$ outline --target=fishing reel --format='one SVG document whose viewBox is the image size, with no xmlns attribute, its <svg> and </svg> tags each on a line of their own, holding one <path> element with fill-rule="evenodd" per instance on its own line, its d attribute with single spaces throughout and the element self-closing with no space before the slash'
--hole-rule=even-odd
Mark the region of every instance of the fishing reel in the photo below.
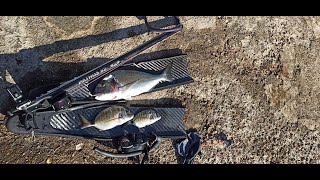
<svg viewBox="0 0 320 180">
<path fill-rule="evenodd" d="M 131 135 L 123 136 L 118 142 L 118 151 L 125 153 L 130 153 L 140 151 L 142 151 L 147 147 L 148 139 L 144 134 L 129 134 Z"/>
<path fill-rule="evenodd" d="M 158 136 L 153 135 L 153 137 L 147 137 L 145 134 L 141 133 L 131 133 L 133 134 L 128 134 L 119 138 L 114 140 L 113 142 L 113 146 L 116 150 L 117 148 L 118 153 L 115 153 L 103 150 L 98 148 L 93 148 L 96 152 L 109 157 L 122 158 L 128 158 L 133 161 L 137 163 L 142 164 L 148 163 L 149 159 L 148 156 L 150 152 L 157 148 L 161 141 L 161 138 L 157 137 Z M 140 160 L 140 155 L 142 155 L 143 153 L 144 155 L 141 161 Z"/>
</svg>

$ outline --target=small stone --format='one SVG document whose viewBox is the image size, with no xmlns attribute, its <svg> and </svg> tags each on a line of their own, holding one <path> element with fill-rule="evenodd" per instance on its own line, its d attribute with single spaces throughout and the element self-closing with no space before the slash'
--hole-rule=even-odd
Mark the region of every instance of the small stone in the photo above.
<svg viewBox="0 0 320 180">
<path fill-rule="evenodd" d="M 1 121 L 4 120 L 5 117 L 6 116 L 0 113 L 0 119 Z"/>
<path fill-rule="evenodd" d="M 51 164 L 52 163 L 52 159 L 50 158 L 49 157 L 46 161 L 47 164 Z"/>
<path fill-rule="evenodd" d="M 81 150 L 84 144 L 82 143 L 76 145 L 76 150 L 79 151 Z"/>
</svg>

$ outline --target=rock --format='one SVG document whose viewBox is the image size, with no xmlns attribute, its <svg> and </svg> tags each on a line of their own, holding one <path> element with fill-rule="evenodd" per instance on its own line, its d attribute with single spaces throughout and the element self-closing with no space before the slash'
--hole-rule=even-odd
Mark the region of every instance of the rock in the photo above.
<svg viewBox="0 0 320 180">
<path fill-rule="evenodd" d="M 0 119 L 1 121 L 4 120 L 5 117 L 6 116 L 0 113 Z"/>
<path fill-rule="evenodd" d="M 84 144 L 82 143 L 78 144 L 76 146 L 76 151 L 80 151 L 82 148 Z"/>
<path fill-rule="evenodd" d="M 49 157 L 46 161 L 47 164 L 52 164 L 52 159 L 50 158 Z"/>
</svg>

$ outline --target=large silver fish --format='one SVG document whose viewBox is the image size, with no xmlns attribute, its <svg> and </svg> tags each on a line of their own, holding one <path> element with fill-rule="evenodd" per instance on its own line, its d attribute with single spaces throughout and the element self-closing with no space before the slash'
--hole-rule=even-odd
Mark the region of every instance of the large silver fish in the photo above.
<svg viewBox="0 0 320 180">
<path fill-rule="evenodd" d="M 144 110 L 135 115 L 133 122 L 137 127 L 142 128 L 146 126 L 150 125 L 156 122 L 161 119 L 161 117 L 158 113 L 153 110 Z"/>
<path fill-rule="evenodd" d="M 134 96 L 136 96 L 149 91 L 161 82 L 166 81 L 172 81 L 173 79 L 171 74 L 172 66 L 171 62 L 166 68 L 160 75 L 156 75 L 139 71 L 129 70 L 118 70 L 112 73 L 98 84 L 95 91 L 96 94 L 94 95 L 96 100 L 105 101 L 109 100 L 130 99 Z M 105 88 L 103 91 L 103 86 Z"/>
<path fill-rule="evenodd" d="M 106 130 L 111 129 L 115 127 L 123 124 L 133 119 L 134 115 L 134 114 L 125 108 L 120 106 L 111 106 L 107 108 L 99 113 L 96 117 L 94 121 L 95 122 L 91 122 L 85 118 L 81 115 L 80 114 L 81 123 L 82 121 L 81 128 L 82 129 L 90 127 L 95 127 L 99 129 L 100 130 Z"/>
<path fill-rule="evenodd" d="M 121 86 L 117 83 L 112 75 L 110 75 L 106 77 L 98 84 L 97 85 L 94 90 L 94 94 L 97 95 L 104 93 L 108 93 L 113 92 L 118 90 L 118 87 Z"/>
</svg>

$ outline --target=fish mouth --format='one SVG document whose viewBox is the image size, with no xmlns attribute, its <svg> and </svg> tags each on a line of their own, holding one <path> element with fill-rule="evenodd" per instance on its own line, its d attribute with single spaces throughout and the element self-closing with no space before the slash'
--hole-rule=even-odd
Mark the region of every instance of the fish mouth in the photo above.
<svg viewBox="0 0 320 180">
<path fill-rule="evenodd" d="M 155 122 L 161 119 L 161 116 L 157 116 L 153 118 L 153 122 Z"/>
<path fill-rule="evenodd" d="M 156 121 L 160 119 L 161 119 L 161 117 L 158 113 L 154 112 L 151 114 L 151 118 L 155 121 Z"/>
<path fill-rule="evenodd" d="M 128 121 L 134 118 L 134 114 L 129 110 L 126 109 L 125 112 L 125 116 L 128 118 L 126 118 Z"/>
<path fill-rule="evenodd" d="M 130 112 L 131 113 L 127 113 L 128 119 L 130 120 L 134 118 L 134 114 Z"/>
</svg>

